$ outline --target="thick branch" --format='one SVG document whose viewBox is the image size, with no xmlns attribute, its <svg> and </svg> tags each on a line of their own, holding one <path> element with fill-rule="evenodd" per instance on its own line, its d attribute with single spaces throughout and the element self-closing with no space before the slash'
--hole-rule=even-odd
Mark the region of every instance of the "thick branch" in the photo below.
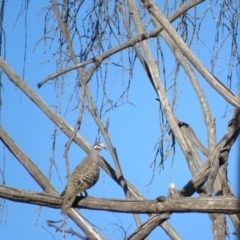
<svg viewBox="0 0 240 240">
<path fill-rule="evenodd" d="M 203 197 L 199 198 L 174 198 L 170 197 L 165 199 L 167 200 L 163 202 L 159 202 L 156 200 L 126 200 L 114 199 L 92 198 L 91 197 L 83 198 L 77 197 L 73 205 L 75 209 L 76 208 L 80 208 L 102 210 L 117 212 L 134 213 L 157 213 L 170 212 L 181 213 L 186 212 L 219 213 L 228 213 L 226 214 L 240 213 L 240 198 L 234 197 L 211 197 L 207 198 Z M 13 201 L 44 206 L 54 208 L 60 208 L 62 203 L 62 198 L 57 194 L 53 194 L 36 192 L 21 190 L 13 188 L 0 185 L 0 197 Z"/>
</svg>

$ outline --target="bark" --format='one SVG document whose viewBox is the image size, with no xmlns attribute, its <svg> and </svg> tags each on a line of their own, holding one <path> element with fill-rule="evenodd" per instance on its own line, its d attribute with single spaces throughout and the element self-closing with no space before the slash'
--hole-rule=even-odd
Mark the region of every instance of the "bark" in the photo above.
<svg viewBox="0 0 240 240">
<path fill-rule="evenodd" d="M 218 197 L 178 198 L 167 197 L 162 203 L 157 200 L 132 200 L 110 199 L 87 197 L 85 198 L 77 197 L 73 204 L 73 208 L 80 208 L 96 210 L 103 210 L 116 212 L 129 213 L 180 213 L 189 212 L 212 213 L 225 213 L 227 214 L 240 213 L 240 198 L 236 197 L 227 197 Z M 0 185 L 0 197 L 13 201 L 37 205 L 54 208 L 61 208 L 63 198 L 57 194 L 40 192 L 26 191 Z M 166 219 L 166 216 L 160 219 Z"/>
</svg>

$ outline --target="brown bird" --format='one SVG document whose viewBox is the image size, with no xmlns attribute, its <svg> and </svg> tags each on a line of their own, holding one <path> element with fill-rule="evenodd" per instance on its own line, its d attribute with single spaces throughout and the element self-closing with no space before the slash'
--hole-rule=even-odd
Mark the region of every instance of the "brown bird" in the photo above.
<svg viewBox="0 0 240 240">
<path fill-rule="evenodd" d="M 106 149 L 103 143 L 95 143 L 92 149 L 89 154 L 74 170 L 68 181 L 67 185 L 61 196 L 64 197 L 62 207 L 62 214 L 66 214 L 69 208 L 71 208 L 77 194 L 83 192 L 87 195 L 86 190 L 93 186 L 97 181 L 99 177 L 99 167 L 97 158 L 98 156 L 99 151 L 103 149 Z"/>
</svg>

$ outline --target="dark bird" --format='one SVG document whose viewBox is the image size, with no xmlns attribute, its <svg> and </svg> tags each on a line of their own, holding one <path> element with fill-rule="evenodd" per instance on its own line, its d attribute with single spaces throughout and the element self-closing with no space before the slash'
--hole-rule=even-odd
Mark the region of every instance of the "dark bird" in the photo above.
<svg viewBox="0 0 240 240">
<path fill-rule="evenodd" d="M 62 210 L 62 214 L 66 214 L 69 208 L 71 208 L 77 194 L 83 192 L 86 194 L 86 190 L 93 186 L 97 181 L 99 177 L 99 167 L 97 158 L 98 156 L 99 151 L 103 149 L 106 149 L 103 143 L 95 143 L 92 149 L 89 154 L 74 170 L 68 181 L 67 185 L 65 189 L 61 195 L 64 199 L 63 198 Z"/>
</svg>

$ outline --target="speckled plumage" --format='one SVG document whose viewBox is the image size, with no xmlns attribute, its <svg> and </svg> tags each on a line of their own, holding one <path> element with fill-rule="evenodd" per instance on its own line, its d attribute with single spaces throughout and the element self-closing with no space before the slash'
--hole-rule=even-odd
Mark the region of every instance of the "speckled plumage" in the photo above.
<svg viewBox="0 0 240 240">
<path fill-rule="evenodd" d="M 77 194 L 82 192 L 88 189 L 94 185 L 97 181 L 99 177 L 99 167 L 97 159 L 98 154 L 100 150 L 105 148 L 103 144 L 101 143 L 96 143 L 93 147 L 93 148 L 89 154 L 74 170 L 68 181 L 67 185 L 65 189 L 61 195 L 62 196 L 64 197 L 62 207 L 62 214 L 66 214 L 69 208 L 71 208 Z"/>
</svg>

